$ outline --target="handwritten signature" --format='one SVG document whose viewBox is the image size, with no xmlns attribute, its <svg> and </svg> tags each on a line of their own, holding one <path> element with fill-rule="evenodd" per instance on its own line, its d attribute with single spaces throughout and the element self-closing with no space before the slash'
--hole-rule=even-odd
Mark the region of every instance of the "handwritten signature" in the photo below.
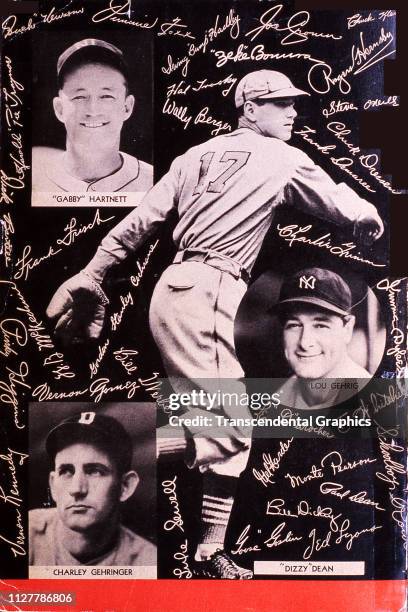
<svg viewBox="0 0 408 612">
<path fill-rule="evenodd" d="M 350 259 L 361 262 L 374 267 L 385 267 L 385 264 L 376 263 L 371 260 L 356 255 L 352 252 L 357 248 L 353 242 L 345 243 L 338 245 L 333 244 L 331 240 L 331 233 L 327 233 L 316 238 L 310 238 L 306 235 L 314 228 L 311 224 L 306 226 L 292 225 L 282 226 L 278 223 L 277 227 L 278 235 L 284 239 L 291 246 L 296 243 L 300 243 L 328 250 L 332 254 L 345 259 Z"/>
<path fill-rule="evenodd" d="M 254 468 L 252 469 L 254 477 L 262 483 L 266 487 L 270 484 L 274 484 L 272 478 L 275 472 L 279 469 L 280 465 L 282 459 L 288 451 L 292 443 L 294 438 L 292 437 L 287 440 L 286 442 L 280 441 L 280 447 L 276 457 L 272 457 L 270 453 L 263 453 L 262 458 L 264 470 L 258 470 Z"/>
<path fill-rule="evenodd" d="M 282 27 L 275 20 L 280 14 L 284 6 L 283 4 L 279 4 L 265 11 L 259 19 L 261 25 L 247 32 L 246 35 L 252 41 L 262 33 L 266 31 L 272 30 L 276 32 L 290 32 L 280 40 L 282 45 L 288 45 L 295 44 L 306 41 L 309 37 L 322 38 L 336 40 L 341 40 L 343 36 L 338 36 L 331 33 L 320 33 L 312 31 L 306 31 L 302 29 L 310 22 L 310 13 L 307 11 L 300 11 L 294 14 L 288 19 L 286 27 Z"/>
<path fill-rule="evenodd" d="M 92 20 L 95 23 L 99 23 L 107 20 L 132 26 L 143 29 L 152 29 L 158 24 L 158 18 L 153 19 L 151 22 L 147 21 L 144 22 L 134 21 L 130 19 L 131 9 L 131 0 L 127 0 L 122 4 L 115 4 L 115 0 L 111 0 L 108 7 L 99 11 L 93 15 Z M 126 15 L 127 18 L 121 17 Z"/>
<path fill-rule="evenodd" d="M 65 233 L 63 237 L 56 240 L 57 248 L 53 245 L 50 245 L 46 254 L 39 257 L 32 257 L 32 249 L 30 245 L 26 245 L 23 249 L 22 255 L 16 260 L 16 270 L 14 276 L 16 280 L 21 279 L 26 280 L 31 272 L 33 270 L 41 264 L 61 252 L 63 248 L 69 246 L 75 242 L 77 238 L 87 233 L 97 227 L 114 219 L 114 215 L 104 219 L 97 208 L 91 223 L 79 225 L 77 219 L 73 216 L 64 229 Z"/>
<path fill-rule="evenodd" d="M 380 34 L 377 40 L 367 46 L 364 39 L 364 33 L 360 31 L 359 43 L 352 46 L 351 53 L 351 62 L 344 70 L 340 71 L 337 75 L 333 75 L 333 69 L 327 62 L 320 62 L 311 67 L 308 73 L 308 81 L 310 86 L 316 93 L 323 94 L 329 93 L 333 87 L 337 87 L 342 94 L 348 94 L 351 90 L 351 86 L 349 81 L 351 76 L 360 74 L 391 55 L 395 52 L 395 49 L 389 49 L 395 39 L 391 32 L 385 32 L 382 27 Z"/>
<path fill-rule="evenodd" d="M 175 475 L 173 479 L 164 480 L 161 484 L 164 492 L 173 508 L 173 515 L 171 519 L 166 520 L 163 526 L 166 531 L 173 531 L 175 528 L 184 533 L 183 520 L 180 511 L 176 488 L 177 475 Z"/>
</svg>

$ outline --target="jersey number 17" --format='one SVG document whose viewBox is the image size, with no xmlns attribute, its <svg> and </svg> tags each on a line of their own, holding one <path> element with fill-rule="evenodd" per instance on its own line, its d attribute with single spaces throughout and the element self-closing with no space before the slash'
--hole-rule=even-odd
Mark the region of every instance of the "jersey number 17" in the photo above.
<svg viewBox="0 0 408 612">
<path fill-rule="evenodd" d="M 208 152 L 202 155 L 200 159 L 201 164 L 200 166 L 199 179 L 194 190 L 193 195 L 201 195 L 205 192 L 218 193 L 222 192 L 228 180 L 246 164 L 251 154 L 250 152 L 238 151 L 225 151 L 220 158 L 219 161 L 225 164 L 229 163 L 228 167 L 213 181 L 211 181 L 206 184 L 206 179 L 211 166 L 214 162 L 215 152 Z"/>
</svg>

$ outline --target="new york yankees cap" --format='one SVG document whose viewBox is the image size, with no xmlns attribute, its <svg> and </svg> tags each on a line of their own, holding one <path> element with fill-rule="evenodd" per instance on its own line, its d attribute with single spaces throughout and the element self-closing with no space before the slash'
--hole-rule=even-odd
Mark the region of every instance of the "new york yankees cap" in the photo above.
<svg viewBox="0 0 408 612">
<path fill-rule="evenodd" d="M 352 296 L 350 288 L 343 278 L 336 273 L 326 269 L 312 267 L 300 270 L 285 280 L 282 285 L 280 292 L 279 300 L 271 310 L 273 311 L 284 312 L 291 304 L 302 303 L 310 304 L 342 316 L 350 314 L 352 303 Z"/>
<path fill-rule="evenodd" d="M 259 99 L 273 99 L 289 97 L 308 96 L 311 94 L 295 87 L 290 79 L 281 72 L 263 69 L 249 73 L 240 80 L 235 91 L 235 106 L 238 108 L 243 105 L 245 101 Z"/>
<path fill-rule="evenodd" d="M 68 446 L 82 442 L 92 444 L 103 450 L 115 460 L 120 470 L 124 472 L 130 469 L 132 457 L 132 440 L 122 425 L 113 417 L 93 411 L 83 411 L 70 416 L 62 421 L 49 432 L 45 444 L 47 453 L 53 462 L 56 454 Z"/>
<path fill-rule="evenodd" d="M 72 69 L 79 64 L 84 62 L 105 63 L 117 69 L 127 78 L 128 74 L 128 68 L 123 56 L 123 52 L 116 46 L 104 40 L 92 38 L 88 38 L 79 41 L 68 47 L 59 57 L 57 61 L 57 74 L 60 81 L 63 81 L 65 75 Z"/>
</svg>

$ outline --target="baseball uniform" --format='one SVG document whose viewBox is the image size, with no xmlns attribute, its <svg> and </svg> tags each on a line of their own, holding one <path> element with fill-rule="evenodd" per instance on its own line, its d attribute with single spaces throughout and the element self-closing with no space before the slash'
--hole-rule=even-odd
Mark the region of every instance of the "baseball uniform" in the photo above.
<svg viewBox="0 0 408 612">
<path fill-rule="evenodd" d="M 194 379 L 241 378 L 243 372 L 237 360 L 234 347 L 233 326 L 238 306 L 245 292 L 247 280 L 278 205 L 295 206 L 305 212 L 341 225 L 356 222 L 360 215 L 378 216 L 375 207 L 360 197 L 345 184 L 337 184 L 302 151 L 276 138 L 267 138 L 246 126 L 196 146 L 174 160 L 167 174 L 153 187 L 140 204 L 105 237 L 94 258 L 85 270 L 96 277 L 139 247 L 166 218 L 172 209 L 177 208 L 179 219 L 172 236 L 178 249 L 175 261 L 163 274 L 154 291 L 150 311 L 151 330 L 162 356 L 166 370 L 176 392 L 185 392 Z M 250 444 L 237 435 L 230 448 L 222 447 L 217 439 L 218 457 L 208 456 L 207 449 L 209 441 L 203 438 L 203 433 L 189 427 L 194 439 L 197 460 L 191 465 L 200 465 L 202 469 L 237 476 L 245 466 Z M 228 471 L 227 462 L 239 463 Z M 241 414 L 232 416 L 243 416 L 247 409 L 241 407 Z M 237 462 L 240 452 L 243 459 Z"/>
<path fill-rule="evenodd" d="M 32 153 L 32 192 L 114 192 L 118 191 L 133 192 L 146 192 L 153 186 L 153 166 L 125 153 L 119 152 L 123 162 L 119 170 L 111 174 L 89 182 L 76 178 L 65 171 L 63 159 L 65 151 L 59 149 L 44 147 L 34 147 Z"/>
<path fill-rule="evenodd" d="M 52 566 L 62 565 L 66 566 L 87 565 L 116 566 L 155 566 L 157 554 L 155 546 L 143 538 L 122 525 L 119 526 L 119 532 L 115 545 L 103 555 L 84 563 L 73 557 L 63 545 L 58 532 L 59 521 L 56 507 L 49 509 L 37 509 L 29 512 L 29 565 Z"/>
</svg>

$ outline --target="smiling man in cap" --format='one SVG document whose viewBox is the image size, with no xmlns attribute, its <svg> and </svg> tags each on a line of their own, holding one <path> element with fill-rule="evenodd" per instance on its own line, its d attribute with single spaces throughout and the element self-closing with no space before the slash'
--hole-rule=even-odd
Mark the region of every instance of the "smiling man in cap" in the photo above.
<svg viewBox="0 0 408 612">
<path fill-rule="evenodd" d="M 51 566 L 55 565 L 156 566 L 156 547 L 146 540 L 120 524 L 120 505 L 132 496 L 139 482 L 138 474 L 131 468 L 132 454 L 132 440 L 121 424 L 114 417 L 94 412 L 81 412 L 65 419 L 51 430 L 46 439 L 46 449 L 53 466 L 49 476 L 50 492 L 56 508 L 31 510 L 29 514 L 30 539 L 30 565 Z"/>
<path fill-rule="evenodd" d="M 352 313 L 352 295 L 348 285 L 341 276 L 329 270 L 318 268 L 308 268 L 302 270 L 285 280 L 281 288 L 279 301 L 271 310 L 279 315 L 282 326 L 284 355 L 294 374 L 280 389 L 281 404 L 297 409 L 316 408 L 337 403 L 353 395 L 368 382 L 371 375 L 366 369 L 354 361 L 347 352 L 352 338 L 356 318 Z"/>
<path fill-rule="evenodd" d="M 82 40 L 72 45 L 61 54 L 57 63 L 58 95 L 52 100 L 56 118 L 66 126 L 66 151 L 45 147 L 34 147 L 32 163 L 33 167 L 32 186 L 33 192 L 115 192 L 119 191 L 134 192 L 146 192 L 153 184 L 153 171 L 150 165 L 120 150 L 120 137 L 123 124 L 132 114 L 135 101 L 134 97 L 128 90 L 128 69 L 121 50 L 114 45 L 102 40 L 89 38 Z"/>
<path fill-rule="evenodd" d="M 150 328 L 161 353 L 165 369 L 175 392 L 189 392 L 206 379 L 240 379 L 244 374 L 236 356 L 234 344 L 234 322 L 238 307 L 246 290 L 251 271 L 278 205 L 287 204 L 340 225 L 349 225 L 352 233 L 356 226 L 369 241 L 379 238 L 383 231 L 383 225 L 375 207 L 344 184 L 338 185 L 302 151 L 288 144 L 296 115 L 294 104 L 297 97 L 309 95 L 294 86 L 288 77 L 277 71 L 261 70 L 246 75 L 237 85 L 235 103 L 238 113 L 238 128 L 233 132 L 215 137 L 191 149 L 173 161 L 168 172 L 145 197 L 140 204 L 105 237 L 94 257 L 84 270 L 62 284 L 50 302 L 47 313 L 54 322 L 58 333 L 65 342 L 76 341 L 79 336 L 97 338 L 103 328 L 105 307 L 108 301 L 101 286 L 109 270 L 141 246 L 175 208 L 179 219 L 172 236 L 178 251 L 172 264 L 164 272 L 155 289 L 150 306 Z M 239 476 L 245 468 L 249 456 L 250 438 L 240 432 L 215 440 L 193 426 L 186 426 L 193 451 L 188 462 L 189 467 L 198 468 L 203 474 L 202 530 L 192 564 L 196 576 L 233 579 L 252 578 L 252 571 L 237 565 L 224 550 L 224 541 Z M 221 408 L 231 418 L 250 416 L 248 407 Z M 94 316 L 84 319 L 82 303 L 86 295 Z M 186 444 L 182 430 L 182 441 L 174 440 L 175 450 Z"/>
</svg>

